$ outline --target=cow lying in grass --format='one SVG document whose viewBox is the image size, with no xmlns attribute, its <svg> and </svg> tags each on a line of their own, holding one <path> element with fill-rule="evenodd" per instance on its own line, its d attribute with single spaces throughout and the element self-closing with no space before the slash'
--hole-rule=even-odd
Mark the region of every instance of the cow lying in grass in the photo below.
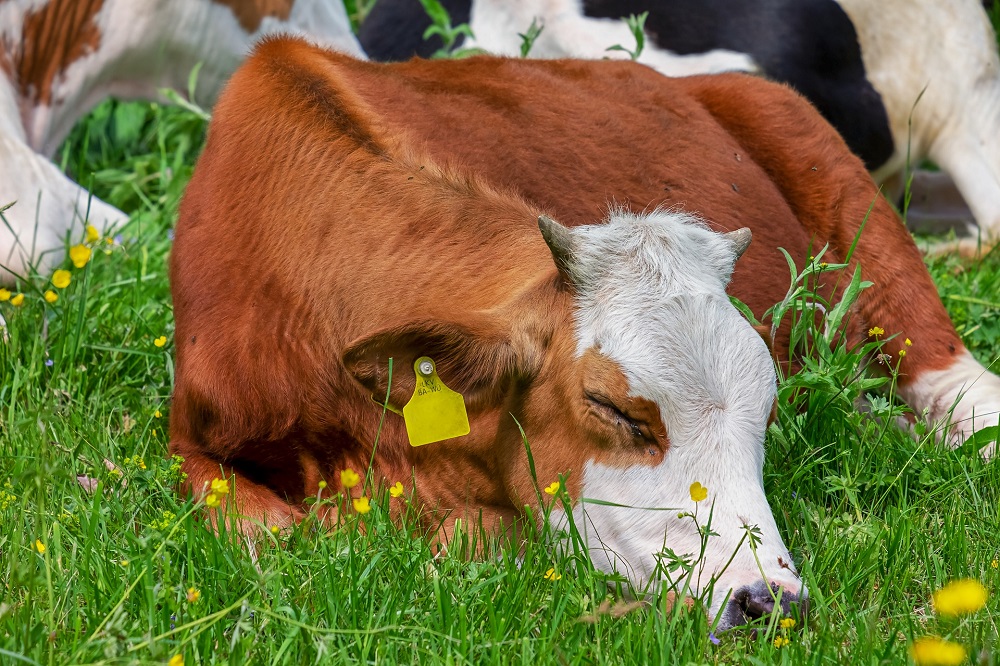
<svg viewBox="0 0 1000 666">
<path fill-rule="evenodd" d="M 338 491 L 339 469 L 372 469 L 372 483 L 402 479 L 447 539 L 458 517 L 509 526 L 537 498 L 521 434 L 530 442 L 538 479 L 546 483 L 566 473 L 569 496 L 624 504 L 577 504 L 573 512 L 599 567 L 625 573 L 640 587 L 658 584 L 657 552 L 697 553 L 701 535 L 677 510 L 692 510 L 691 482 L 706 482 L 714 512 L 706 572 L 719 575 L 710 609 L 726 628 L 769 612 L 779 592 L 783 610 L 804 593 L 762 490 L 763 439 L 776 399 L 772 355 L 761 337 L 730 303 L 725 288 L 759 312 L 784 296 L 789 276 L 778 246 L 803 262 L 811 248 L 830 243 L 831 261 L 844 257 L 877 193 L 863 166 L 809 104 L 785 87 L 742 75 L 669 79 L 635 63 L 490 59 L 375 65 L 283 38 L 264 42 L 232 79 L 215 110 L 206 145 L 182 204 L 171 261 L 177 352 L 170 451 L 183 456 L 188 488 L 199 496 L 216 476 L 235 475 L 229 510 L 244 516 L 242 527 L 286 525 L 302 517 L 323 481 Z M 957 400 L 955 435 L 959 439 L 998 414 L 1000 381 L 970 357 L 952 327 L 913 243 L 884 200 L 876 202 L 852 259 L 876 285 L 857 301 L 848 335 L 854 345 L 874 326 L 912 338 L 898 387 L 913 408 L 940 419 Z M 404 420 L 390 413 L 385 423 L 373 396 L 399 410 L 415 392 L 415 360 L 431 357 L 446 385 L 465 396 L 470 434 L 415 448 L 409 445 Z M 757 558 L 742 541 L 747 524 L 761 529 Z M 901 337 L 884 346 L 894 357 L 903 346 Z M 787 361 L 787 345 L 778 338 L 774 352 Z"/>
<path fill-rule="evenodd" d="M 32 262 L 40 259 L 42 272 L 61 261 L 64 235 L 73 227 L 82 232 L 84 216 L 100 229 L 123 222 L 128 217 L 67 178 L 49 159 L 82 115 L 108 96 L 135 99 L 157 99 L 161 87 L 187 91 L 188 76 L 199 63 L 198 95 L 201 102 L 210 102 L 259 36 L 279 30 L 302 32 L 347 52 L 361 54 L 341 3 L 322 0 L 287 0 L 267 3 L 239 0 L 0 0 L 0 209 L 14 201 L 18 203 L 2 213 L 10 227 L 0 222 L 0 285 L 14 278 L 3 266 L 23 276 Z"/>
<path fill-rule="evenodd" d="M 980 0 L 760 0 L 748 3 L 737 0 L 582 0 L 447 0 L 445 4 L 458 21 L 468 20 L 476 37 L 474 45 L 496 54 L 517 55 L 532 20 L 545 27 L 531 50 L 531 57 L 625 58 L 627 53 L 605 50 L 616 43 L 631 48 L 635 41 L 621 17 L 647 10 L 646 46 L 639 60 L 672 77 L 731 70 L 754 71 L 791 85 L 807 97 L 838 130 L 880 183 L 885 181 L 896 198 L 903 194 L 907 159 L 916 167 L 927 157 L 952 177 L 987 240 L 1000 238 L 1000 59 L 994 32 Z M 414 53 L 429 56 L 438 46 L 421 40 L 429 21 L 418 0 L 379 0 L 358 35 L 368 55 L 377 60 L 402 60 Z M 931 215 L 939 198 L 948 199 L 950 187 L 943 189 L 917 215 Z M 975 227 L 960 229 L 975 235 Z"/>
</svg>

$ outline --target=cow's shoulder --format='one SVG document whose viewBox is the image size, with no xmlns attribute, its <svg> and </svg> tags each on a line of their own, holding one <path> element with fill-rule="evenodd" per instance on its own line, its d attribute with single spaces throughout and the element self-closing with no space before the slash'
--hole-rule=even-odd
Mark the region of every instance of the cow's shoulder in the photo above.
<svg viewBox="0 0 1000 666">
<path fill-rule="evenodd" d="M 265 126 L 277 129 L 294 126 L 314 137 L 322 135 L 347 139 L 374 154 L 383 154 L 387 132 L 377 121 L 377 116 L 356 92 L 351 80 L 363 75 L 364 63 L 330 50 L 325 50 L 299 38 L 286 36 L 264 38 L 255 48 L 245 63 L 234 75 L 220 97 L 213 115 L 221 121 L 215 125 L 230 128 L 236 126 L 248 129 Z"/>
</svg>

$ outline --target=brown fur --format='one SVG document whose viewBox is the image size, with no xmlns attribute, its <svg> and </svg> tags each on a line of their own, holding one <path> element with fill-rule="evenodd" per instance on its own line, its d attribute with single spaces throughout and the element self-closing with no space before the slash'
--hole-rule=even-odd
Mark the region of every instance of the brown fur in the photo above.
<svg viewBox="0 0 1000 666">
<path fill-rule="evenodd" d="M 534 220 L 544 210 L 566 224 L 595 223 L 613 200 L 638 211 L 666 203 L 700 214 L 719 230 L 751 226 L 755 240 L 738 264 L 730 290 L 759 313 L 783 297 L 789 282 L 778 247 L 785 247 L 801 265 L 810 251 L 830 242 L 832 261 L 843 258 L 876 192 L 861 163 L 808 104 L 785 87 L 738 75 L 668 79 L 634 63 L 477 59 L 380 65 L 360 62 L 292 40 L 268 40 L 233 78 L 215 110 L 207 144 L 183 202 L 171 262 L 177 341 L 177 377 L 171 424 L 171 451 L 185 456 L 190 486 L 198 493 L 215 475 L 235 473 L 239 510 L 267 521 L 294 520 L 321 477 L 339 483 L 338 469 L 366 469 L 382 412 L 371 401 L 386 396 L 388 357 L 395 359 L 390 403 L 400 407 L 413 391 L 412 361 L 423 353 L 436 358 L 443 381 L 467 397 L 472 434 L 419 448 L 408 447 L 402 419 L 389 414 L 375 452 L 374 481 L 416 480 L 417 499 L 428 507 L 508 524 L 535 495 L 517 422 L 528 435 L 542 486 L 569 471 L 569 494 L 576 496 L 582 463 L 590 458 L 621 466 L 659 462 L 670 444 L 655 405 L 631 398 L 621 369 L 592 350 L 576 361 L 571 319 L 572 287 L 564 282 Z M 943 367 L 961 346 L 908 234 L 879 198 L 853 258 L 877 286 L 865 292 L 853 315 L 853 343 L 873 324 L 913 338 L 902 383 L 924 370 Z M 615 426 L 614 414 L 582 399 L 589 385 L 648 428 L 636 435 Z M 773 351 L 787 362 L 787 344 L 778 339 Z"/>
<path fill-rule="evenodd" d="M 250 34 L 254 34 L 259 28 L 265 17 L 274 17 L 284 21 L 289 17 L 295 0 L 212 0 L 212 2 L 229 7 L 233 12 L 243 29 Z"/>
</svg>

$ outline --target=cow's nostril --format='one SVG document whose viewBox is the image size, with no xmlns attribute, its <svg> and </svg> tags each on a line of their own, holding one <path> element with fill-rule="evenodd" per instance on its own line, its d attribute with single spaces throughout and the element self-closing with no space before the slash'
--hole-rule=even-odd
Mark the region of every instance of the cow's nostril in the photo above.
<svg viewBox="0 0 1000 666">
<path fill-rule="evenodd" d="M 746 600 L 743 607 L 743 611 L 749 621 L 751 621 L 771 615 L 774 611 L 774 598 L 765 590 L 763 594 L 752 593 Z"/>
<path fill-rule="evenodd" d="M 743 587 L 735 591 L 725 609 L 720 628 L 730 628 L 751 623 L 757 620 L 768 617 L 777 612 L 781 615 L 790 615 L 792 606 L 800 603 L 799 595 L 774 584 L 769 587 L 762 580 L 751 585 Z"/>
</svg>

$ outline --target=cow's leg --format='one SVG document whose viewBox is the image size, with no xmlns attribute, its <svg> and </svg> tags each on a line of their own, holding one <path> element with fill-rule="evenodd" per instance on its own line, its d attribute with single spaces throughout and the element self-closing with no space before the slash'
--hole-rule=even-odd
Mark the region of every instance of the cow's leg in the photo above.
<svg viewBox="0 0 1000 666">
<path fill-rule="evenodd" d="M 948 367 L 940 370 L 928 370 L 900 387 L 900 394 L 910 405 L 923 406 L 931 420 L 948 423 L 951 443 L 957 446 L 979 429 L 997 425 L 1000 418 L 1000 377 L 986 369 L 964 348 Z M 989 458 L 996 453 L 995 441 L 982 451 Z M 994 361 L 993 368 L 998 365 Z"/>
<path fill-rule="evenodd" d="M 92 196 L 89 192 L 70 180 L 49 161 L 16 138 L 0 133 L 0 208 L 12 203 L 2 214 L 4 219 L 0 223 L 0 284 L 11 284 L 16 275 L 26 276 L 33 265 L 44 276 L 63 260 L 66 233 L 76 228 L 78 237 L 82 237 L 84 225 L 88 222 L 103 231 L 127 221 L 127 216 L 117 209 Z"/>
<path fill-rule="evenodd" d="M 479 0 L 472 6 L 470 23 L 476 38 L 468 41 L 467 46 L 476 46 L 497 54 L 517 56 L 521 41 L 518 33 L 528 28 L 534 19 L 541 18 L 545 27 L 532 46 L 531 58 L 562 58 L 569 57 L 591 59 L 627 58 L 623 52 L 607 51 L 611 45 L 634 43 L 634 37 L 624 21 L 587 17 L 579 6 L 551 9 L 540 17 L 537 3 L 502 0 Z M 718 48 L 706 52 L 680 55 L 658 47 L 647 37 L 647 46 L 638 60 L 668 76 L 686 76 L 695 74 L 737 71 L 757 72 L 759 68 L 749 54 Z"/>
<path fill-rule="evenodd" d="M 996 161 L 995 156 L 991 158 L 986 152 L 987 147 L 976 141 L 973 135 L 964 134 L 944 140 L 940 140 L 934 145 L 930 155 L 939 165 L 951 175 L 960 193 L 969 206 L 978 225 L 983 242 L 989 244 L 1000 242 L 1000 173 L 997 173 L 992 163 Z"/>
<path fill-rule="evenodd" d="M 832 257 L 845 260 L 855 239 L 859 239 L 850 260 L 851 269 L 860 263 L 864 277 L 875 285 L 861 293 L 854 307 L 849 338 L 852 345 L 868 340 L 870 329 L 877 327 L 896 337 L 885 342 L 882 350 L 900 365 L 899 394 L 917 414 L 927 414 L 933 421 L 951 420 L 950 442 L 960 443 L 979 427 L 996 424 L 1000 405 L 1000 378 L 973 359 L 957 334 L 912 238 L 886 201 L 879 196 L 861 161 L 853 156 L 831 126 L 820 118 L 804 99 L 787 89 L 771 89 L 748 79 L 742 87 L 716 81 L 711 76 L 686 79 L 693 92 L 775 182 L 807 233 L 821 246 L 829 243 Z M 747 108 L 766 108 L 767 114 L 746 113 Z"/>
<path fill-rule="evenodd" d="M 298 522 L 305 516 L 305 512 L 277 495 L 272 489 L 251 480 L 230 465 L 224 464 L 203 453 L 198 446 L 184 440 L 171 440 L 169 449 L 171 454 L 183 456 L 182 471 L 186 474 L 181 490 L 191 494 L 198 499 L 204 499 L 212 492 L 211 485 L 214 479 L 227 479 L 229 483 L 229 493 L 219 498 L 221 509 L 233 522 L 234 526 L 245 535 L 258 532 L 262 525 L 266 529 L 276 526 L 282 529 L 289 527 Z"/>
</svg>

